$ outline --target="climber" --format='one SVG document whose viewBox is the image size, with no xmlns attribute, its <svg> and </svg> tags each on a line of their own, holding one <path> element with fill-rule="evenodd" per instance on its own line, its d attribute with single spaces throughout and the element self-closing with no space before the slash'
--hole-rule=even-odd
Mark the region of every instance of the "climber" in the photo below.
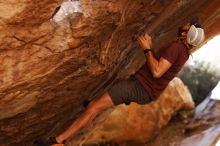
<svg viewBox="0 0 220 146">
<path fill-rule="evenodd" d="M 73 135 L 81 128 L 94 119 L 97 114 L 104 110 L 115 106 L 124 103 L 128 105 L 131 102 L 135 102 L 139 104 L 147 104 L 157 99 L 162 92 L 168 84 L 176 75 L 180 70 L 184 64 L 188 59 L 190 54 L 190 50 L 194 47 L 198 47 L 202 43 L 204 39 L 204 31 L 201 27 L 198 18 L 194 18 L 186 24 L 180 27 L 179 28 L 177 39 L 161 49 L 157 54 L 154 54 L 152 47 L 152 42 L 151 38 L 147 33 L 143 36 L 139 36 L 137 40 L 139 44 L 143 49 L 143 51 L 146 56 L 146 63 L 133 75 L 127 80 L 122 81 L 117 83 L 99 98 L 91 101 L 88 105 L 86 110 L 79 118 L 75 120 L 69 128 L 61 134 L 56 137 L 52 137 L 47 141 L 36 141 L 35 144 L 39 146 L 64 146 L 63 142 Z"/>
</svg>

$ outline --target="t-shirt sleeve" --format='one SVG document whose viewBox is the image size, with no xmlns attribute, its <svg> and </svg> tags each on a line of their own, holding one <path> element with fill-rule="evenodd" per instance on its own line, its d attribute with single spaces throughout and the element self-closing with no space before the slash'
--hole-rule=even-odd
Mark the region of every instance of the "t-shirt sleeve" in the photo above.
<svg viewBox="0 0 220 146">
<path fill-rule="evenodd" d="M 172 64 L 177 60 L 179 52 L 179 48 L 177 44 L 173 43 L 167 48 L 165 48 L 165 49 L 161 55 L 161 57 L 162 57 L 168 61 Z"/>
</svg>

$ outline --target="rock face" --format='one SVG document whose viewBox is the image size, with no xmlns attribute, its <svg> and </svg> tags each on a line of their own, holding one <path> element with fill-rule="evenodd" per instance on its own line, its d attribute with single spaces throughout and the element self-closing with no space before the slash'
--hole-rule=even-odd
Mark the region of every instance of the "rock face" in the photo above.
<svg viewBox="0 0 220 146">
<path fill-rule="evenodd" d="M 98 120 L 92 123 L 89 128 L 83 131 L 85 132 L 80 133 L 81 136 L 76 136 L 69 142 L 68 146 L 74 146 L 82 144 L 86 146 L 93 145 L 97 145 L 100 143 L 113 141 L 119 143 L 117 144 L 127 143 L 135 145 L 148 142 L 150 140 L 154 137 L 159 134 L 160 129 L 168 123 L 171 118 L 171 116 L 175 114 L 178 110 L 183 109 L 192 109 L 194 106 L 191 95 L 187 88 L 184 85 L 180 79 L 176 78 L 169 84 L 167 89 L 163 93 L 158 100 L 147 105 L 140 105 L 133 103 L 129 106 L 121 105 L 115 108 L 109 115 L 104 113 L 103 115 L 99 116 Z"/>
<path fill-rule="evenodd" d="M 154 38 L 155 49 L 175 38 L 177 27 L 185 21 L 192 15 L 196 15 L 200 17 L 207 33 L 208 39 L 219 32 L 218 28 L 220 21 L 218 14 L 220 10 L 218 0 L 175 0 L 171 1 L 139 0 L 135 1 L 121 0 L 111 0 L 107 1 L 101 0 L 80 0 L 82 9 L 82 13 L 78 13 L 71 17 L 66 18 L 61 24 L 53 25 L 50 22 L 51 17 L 55 10 L 62 2 L 61 0 L 8 0 L 6 1 L 0 0 L 0 60 L 1 64 L 0 69 L 0 143 L 2 146 L 15 145 L 30 145 L 35 138 L 60 133 L 71 122 L 82 109 L 81 104 L 82 100 L 86 98 L 91 98 L 100 96 L 112 83 L 116 78 L 123 78 L 135 72 L 144 63 L 144 57 L 142 52 L 134 39 L 137 35 L 142 33 L 147 30 Z"/>
</svg>

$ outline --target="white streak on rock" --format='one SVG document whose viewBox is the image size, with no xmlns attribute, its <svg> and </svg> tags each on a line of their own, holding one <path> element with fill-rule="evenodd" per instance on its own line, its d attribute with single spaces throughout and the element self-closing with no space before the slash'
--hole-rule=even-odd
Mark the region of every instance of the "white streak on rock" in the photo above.
<svg viewBox="0 0 220 146">
<path fill-rule="evenodd" d="M 53 22 L 58 23 L 64 20 L 64 19 L 69 17 L 75 13 L 82 13 L 81 4 L 79 1 L 75 1 L 67 0 L 69 1 L 64 1 L 61 5 L 60 9 L 58 11 L 54 16 L 52 19 Z"/>
</svg>

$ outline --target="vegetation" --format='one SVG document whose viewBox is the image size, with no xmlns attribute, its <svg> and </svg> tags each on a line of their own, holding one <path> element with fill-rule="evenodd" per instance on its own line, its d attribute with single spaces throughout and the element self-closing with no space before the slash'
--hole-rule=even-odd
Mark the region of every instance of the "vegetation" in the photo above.
<svg viewBox="0 0 220 146">
<path fill-rule="evenodd" d="M 202 62 L 196 62 L 194 66 L 190 66 L 190 65 L 185 66 L 179 74 L 179 76 L 188 87 L 192 95 L 193 99 L 197 106 L 203 99 L 207 97 L 208 95 L 216 85 L 220 79 L 219 73 L 218 75 L 217 72 L 212 69 L 211 68 L 209 64 L 206 64 Z"/>
</svg>

